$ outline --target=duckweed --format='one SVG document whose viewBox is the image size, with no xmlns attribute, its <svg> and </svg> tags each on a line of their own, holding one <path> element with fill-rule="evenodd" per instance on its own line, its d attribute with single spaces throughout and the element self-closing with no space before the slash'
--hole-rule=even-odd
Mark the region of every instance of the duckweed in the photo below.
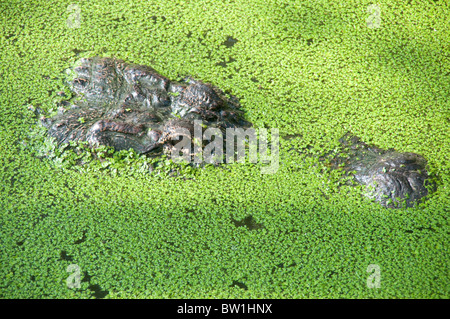
<svg viewBox="0 0 450 319">
<path fill-rule="evenodd" d="M 368 28 L 370 1 L 276 1 L 272 0 L 180 1 L 32 1 L 0 2 L 0 221 L 0 298 L 449 298 L 450 132 L 448 30 L 449 7 L 445 1 L 382 2 L 379 19 L 372 19 Z M 246 115 L 256 128 L 279 128 L 280 138 L 280 166 L 276 174 L 261 174 L 259 165 L 235 163 L 197 168 L 159 158 L 144 158 L 131 151 L 115 152 L 107 148 L 92 150 L 81 144 L 60 149 L 38 129 L 38 110 L 46 114 L 54 112 L 61 93 L 71 96 L 64 82 L 64 71 L 82 56 L 111 56 L 150 66 L 171 79 L 191 75 L 238 97 Z M 348 130 L 368 143 L 423 155 L 440 184 L 428 200 L 413 208 L 385 209 L 362 196 L 362 189 L 344 182 L 341 171 L 331 170 L 318 159 L 338 147 L 338 139 Z M 381 272 L 381 288 L 368 288 L 368 265 L 378 265 Z M 70 264 L 78 265 L 81 279 L 79 288 L 67 287 Z"/>
</svg>

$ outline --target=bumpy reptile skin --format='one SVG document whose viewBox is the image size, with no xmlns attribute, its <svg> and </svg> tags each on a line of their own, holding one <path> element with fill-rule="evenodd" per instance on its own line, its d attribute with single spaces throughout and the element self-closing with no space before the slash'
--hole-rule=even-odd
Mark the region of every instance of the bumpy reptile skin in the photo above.
<svg viewBox="0 0 450 319">
<path fill-rule="evenodd" d="M 72 105 L 68 110 L 62 109 L 54 118 L 43 118 L 42 122 L 49 130 L 49 135 L 56 138 L 59 144 L 75 141 L 86 141 L 92 146 L 102 145 L 113 146 L 116 150 L 133 149 L 139 153 L 148 153 L 178 138 L 177 128 L 186 128 L 192 131 L 194 120 L 200 120 L 208 127 L 216 127 L 223 130 L 229 127 L 247 127 L 252 125 L 244 120 L 237 101 L 232 98 L 226 98 L 224 93 L 211 85 L 187 77 L 181 82 L 171 81 L 158 73 L 152 67 L 127 63 L 120 59 L 94 57 L 81 59 L 79 65 L 73 69 L 77 75 L 69 84 L 76 96 L 70 101 Z"/>
<path fill-rule="evenodd" d="M 342 167 L 346 171 L 353 174 L 354 180 L 360 184 L 367 186 L 367 195 L 386 207 L 398 207 L 399 201 L 404 201 L 406 207 L 411 207 L 420 199 L 428 194 L 428 190 L 426 186 L 429 181 L 429 176 L 426 168 L 427 162 L 422 156 L 414 153 L 401 153 L 392 149 L 386 150 L 364 143 L 357 137 L 348 134 L 339 140 L 346 150 L 338 155 L 331 161 L 334 168 Z M 431 189 L 433 186 L 430 182 Z"/>
</svg>

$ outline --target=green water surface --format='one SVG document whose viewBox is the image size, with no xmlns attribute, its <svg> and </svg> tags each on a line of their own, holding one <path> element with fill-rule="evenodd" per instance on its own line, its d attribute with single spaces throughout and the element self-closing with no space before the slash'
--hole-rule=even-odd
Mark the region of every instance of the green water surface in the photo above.
<svg viewBox="0 0 450 319">
<path fill-rule="evenodd" d="M 377 8 L 369 1 L 276 1 L 272 0 L 186 1 L 48 1 L 0 1 L 0 298 L 450 298 L 449 234 L 450 190 L 450 32 L 450 9 L 447 1 L 380 1 Z M 82 56 L 113 56 L 132 62 L 149 65 L 173 80 L 189 74 L 238 97 L 248 119 L 257 128 L 279 128 L 280 136 L 280 166 L 276 174 L 261 174 L 258 164 L 231 164 L 224 167 L 184 171 L 188 178 L 176 178 L 163 174 L 148 174 L 137 161 L 122 160 L 122 165 L 88 165 L 72 168 L 36 156 L 26 141 L 37 120 L 31 109 L 55 110 L 60 91 L 70 92 L 61 79 L 61 72 Z M 422 154 L 428 161 L 430 170 L 440 181 L 436 192 L 415 208 L 386 209 L 362 196 L 361 188 L 342 185 L 339 172 L 327 170 L 317 157 L 337 147 L 339 138 L 348 131 L 377 146 Z M 81 278 L 80 288 L 67 287 L 68 265 L 78 265 Z M 368 286 L 368 265 L 377 265 L 381 275 L 379 289 Z"/>
</svg>

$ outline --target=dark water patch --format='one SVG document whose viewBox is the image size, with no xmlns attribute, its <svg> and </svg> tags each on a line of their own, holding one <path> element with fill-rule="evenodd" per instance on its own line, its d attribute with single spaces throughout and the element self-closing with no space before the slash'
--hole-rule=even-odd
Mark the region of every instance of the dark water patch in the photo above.
<svg viewBox="0 0 450 319">
<path fill-rule="evenodd" d="M 83 233 L 82 238 L 75 241 L 74 244 L 80 244 L 86 240 L 86 231 L 83 231 Z"/>
<path fill-rule="evenodd" d="M 91 285 L 87 288 L 90 289 L 93 293 L 94 297 L 97 299 L 102 299 L 106 297 L 109 293 L 110 292 L 106 290 L 102 290 L 102 288 L 97 284 L 93 284 L 95 285 Z"/>
<path fill-rule="evenodd" d="M 233 58 L 229 58 L 229 60 L 227 61 L 224 60 L 223 62 L 216 63 L 217 66 L 221 66 L 225 68 L 229 65 L 228 64 L 236 61 L 237 60 Z"/>
<path fill-rule="evenodd" d="M 274 274 L 278 269 L 289 268 L 295 267 L 298 264 L 295 262 L 290 263 L 289 265 L 285 265 L 284 263 L 277 264 L 276 266 L 272 267 L 271 274 Z"/>
<path fill-rule="evenodd" d="M 327 272 L 326 272 L 325 276 L 329 278 L 335 277 L 334 276 L 338 273 L 332 270 Z"/>
<path fill-rule="evenodd" d="M 17 246 L 20 247 L 21 251 L 22 250 L 24 249 L 23 245 L 25 242 L 25 240 L 21 240 L 21 241 L 16 242 Z"/>
<path fill-rule="evenodd" d="M 248 290 L 248 286 L 244 283 L 234 280 L 233 279 L 232 285 L 231 283 L 230 287 L 238 287 L 245 290 Z"/>
<path fill-rule="evenodd" d="M 90 282 L 93 276 L 90 275 L 86 272 L 84 272 L 84 278 L 80 281 L 89 283 L 88 289 L 92 291 L 93 292 L 93 296 L 97 299 L 102 299 L 106 297 L 109 293 L 109 291 L 105 290 L 102 289 L 100 285 L 96 284 L 91 284 Z"/>
<path fill-rule="evenodd" d="M 159 17 L 157 16 L 151 16 L 150 18 L 154 21 L 152 22 L 156 24 L 158 21 L 158 17 L 161 22 L 162 22 L 166 21 L 166 17 L 164 16 Z"/>
<path fill-rule="evenodd" d="M 426 227 L 418 227 L 413 229 L 409 229 L 405 230 L 405 233 L 412 234 L 416 233 L 415 234 L 419 235 L 420 232 L 431 232 L 435 233 L 443 226 L 440 224 L 436 224 L 435 227 L 430 227 L 432 226 Z"/>
<path fill-rule="evenodd" d="M 124 17 L 117 17 L 119 18 L 112 19 L 112 21 L 119 22 L 120 23 L 126 21 L 126 18 Z"/>
<path fill-rule="evenodd" d="M 253 216 L 250 215 L 239 221 L 232 218 L 232 221 L 236 227 L 247 227 L 248 230 L 256 230 L 264 228 L 264 225 L 261 223 L 257 223 Z"/>
<path fill-rule="evenodd" d="M 11 44 L 15 44 L 16 43 L 18 38 L 16 34 L 10 34 L 6 36 L 6 40 L 10 40 L 8 39 L 13 38 L 9 41 Z"/>
<path fill-rule="evenodd" d="M 62 250 L 60 254 L 60 260 L 69 261 L 73 261 L 73 258 L 70 256 L 66 254 L 68 253 L 64 250 Z"/>
<path fill-rule="evenodd" d="M 234 37 L 228 36 L 226 42 L 225 40 L 222 44 L 226 46 L 228 48 L 230 48 L 234 46 L 238 41 L 239 40 L 232 38 Z"/>
<path fill-rule="evenodd" d="M 77 56 L 79 56 L 80 53 L 85 52 L 85 50 L 81 50 L 76 48 L 71 50 L 73 51 L 72 52 Z"/>
</svg>

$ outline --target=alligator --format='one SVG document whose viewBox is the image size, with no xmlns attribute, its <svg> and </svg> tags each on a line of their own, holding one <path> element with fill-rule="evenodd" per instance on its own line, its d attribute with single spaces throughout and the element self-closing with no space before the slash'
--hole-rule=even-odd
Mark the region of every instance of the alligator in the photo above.
<svg viewBox="0 0 450 319">
<path fill-rule="evenodd" d="M 187 77 L 180 81 L 172 81 L 148 66 L 129 63 L 119 59 L 103 57 L 82 58 L 78 64 L 68 71 L 75 75 L 68 83 L 75 96 L 64 104 L 70 108 L 60 107 L 58 114 L 52 117 L 41 117 L 42 124 L 48 129 L 48 135 L 55 138 L 59 145 L 71 142 L 87 142 L 90 147 L 104 145 L 114 147 L 115 151 L 133 149 L 140 154 L 150 154 L 161 151 L 164 147 L 173 148 L 175 142 L 184 137 L 192 139 L 195 120 L 202 121 L 204 127 L 214 127 L 224 132 L 228 128 L 249 128 L 252 124 L 246 120 L 237 99 L 233 96 L 227 97 L 223 91 L 207 83 Z M 333 169 L 343 168 L 348 174 L 352 174 L 356 182 L 366 186 L 366 195 L 374 199 L 385 207 L 398 207 L 399 202 L 404 202 L 408 208 L 428 194 L 427 183 L 429 177 L 426 167 L 427 161 L 421 156 L 414 153 L 402 153 L 392 149 L 386 150 L 362 142 L 358 137 L 347 134 L 340 141 L 344 150 L 335 156 L 330 163 Z"/>
</svg>

